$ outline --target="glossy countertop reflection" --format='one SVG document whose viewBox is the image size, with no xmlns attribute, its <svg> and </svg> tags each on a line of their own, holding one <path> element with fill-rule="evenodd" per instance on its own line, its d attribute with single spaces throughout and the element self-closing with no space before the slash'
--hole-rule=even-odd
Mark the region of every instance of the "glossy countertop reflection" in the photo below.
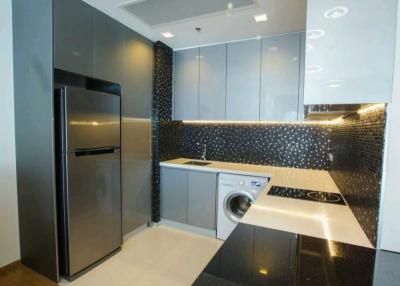
<svg viewBox="0 0 400 286">
<path fill-rule="evenodd" d="M 400 275 L 397 270 L 400 266 L 400 254 L 391 253 L 313 237 L 265 228 L 258 226 L 240 223 L 232 233 L 196 280 L 193 285 L 198 286 L 216 286 L 239 285 L 248 286 L 271 285 L 275 286 L 284 285 L 355 285 L 359 286 L 366 285 L 397 285 Z"/>
</svg>

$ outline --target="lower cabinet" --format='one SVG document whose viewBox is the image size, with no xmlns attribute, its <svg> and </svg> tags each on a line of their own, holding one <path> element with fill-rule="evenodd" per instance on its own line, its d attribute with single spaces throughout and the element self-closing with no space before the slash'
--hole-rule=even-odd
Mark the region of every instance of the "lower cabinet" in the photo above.
<svg viewBox="0 0 400 286">
<path fill-rule="evenodd" d="M 217 174 L 203 172 L 182 170 L 173 168 L 161 167 L 161 218 L 190 225 L 205 229 L 216 230 L 216 203 L 217 181 Z"/>
<path fill-rule="evenodd" d="M 211 173 L 195 172 L 188 172 L 188 224 L 202 228 L 209 229 L 216 229 L 215 219 L 216 215 L 216 201 L 217 181 L 216 174 Z"/>
<path fill-rule="evenodd" d="M 162 218 L 174 221 L 183 223 L 187 223 L 187 216 L 188 194 L 187 188 L 188 182 L 188 172 L 184 170 L 175 169 L 169 168 L 161 168 L 161 214 Z"/>
</svg>

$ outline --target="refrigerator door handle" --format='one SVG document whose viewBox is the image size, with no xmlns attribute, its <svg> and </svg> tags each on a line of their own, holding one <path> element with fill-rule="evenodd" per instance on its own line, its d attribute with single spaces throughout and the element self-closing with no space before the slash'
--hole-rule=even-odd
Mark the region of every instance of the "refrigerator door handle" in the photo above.
<svg viewBox="0 0 400 286">
<path fill-rule="evenodd" d="M 93 148 L 87 149 L 78 149 L 73 151 L 76 157 L 87 156 L 95 155 L 106 154 L 114 153 L 119 149 L 121 148 L 113 146 L 112 146 L 110 147 Z"/>
</svg>

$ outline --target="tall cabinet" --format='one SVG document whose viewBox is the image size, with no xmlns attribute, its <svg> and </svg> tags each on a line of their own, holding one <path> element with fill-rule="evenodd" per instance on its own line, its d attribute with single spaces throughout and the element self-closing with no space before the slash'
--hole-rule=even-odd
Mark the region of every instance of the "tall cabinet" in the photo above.
<svg viewBox="0 0 400 286">
<path fill-rule="evenodd" d="M 125 26 L 80 0 L 39 0 L 35 1 L 13 0 L 13 20 L 16 141 L 19 218 L 22 262 L 38 272 L 55 281 L 59 280 L 58 265 L 55 162 L 54 153 L 54 106 L 53 102 L 54 84 L 53 80 L 54 68 L 118 83 L 122 85 L 122 123 L 121 127 L 122 153 L 123 232 L 126 234 L 151 220 L 151 108 L 153 64 L 153 43 Z"/>
</svg>

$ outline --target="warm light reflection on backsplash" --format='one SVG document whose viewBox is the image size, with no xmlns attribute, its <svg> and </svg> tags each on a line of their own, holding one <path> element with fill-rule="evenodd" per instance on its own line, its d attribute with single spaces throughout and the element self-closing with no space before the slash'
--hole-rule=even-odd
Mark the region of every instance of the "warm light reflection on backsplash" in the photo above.
<svg viewBox="0 0 400 286">
<path fill-rule="evenodd" d="M 71 121 L 70 120 L 69 125 L 86 126 L 96 126 L 113 125 L 119 125 L 120 123 L 119 121 L 111 122 L 107 122 L 89 121 Z"/>
<path fill-rule="evenodd" d="M 210 120 L 183 120 L 182 122 L 185 124 L 240 124 L 249 124 L 270 125 L 274 125 L 279 124 L 286 125 L 284 124 L 297 125 L 330 125 L 343 123 L 344 120 L 342 116 L 339 117 L 331 120 L 326 120 L 304 121 L 232 121 Z"/>
<path fill-rule="evenodd" d="M 381 104 L 372 104 L 358 110 L 357 113 L 361 115 L 362 114 L 363 114 L 380 110 L 384 109 L 386 106 L 387 105 L 383 103 Z"/>
</svg>

